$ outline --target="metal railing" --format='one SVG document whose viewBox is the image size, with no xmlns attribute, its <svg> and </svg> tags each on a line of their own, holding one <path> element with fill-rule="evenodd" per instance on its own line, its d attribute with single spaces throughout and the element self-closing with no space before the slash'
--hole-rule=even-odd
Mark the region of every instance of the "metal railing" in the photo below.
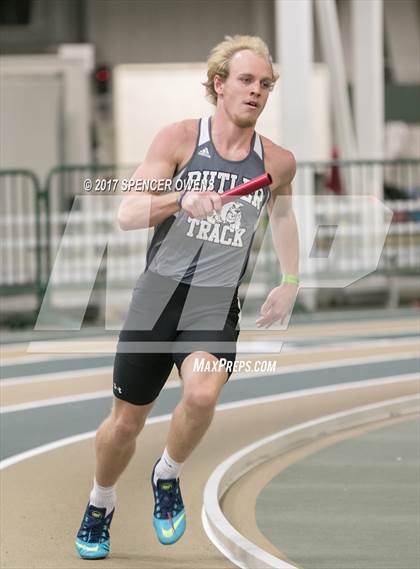
<svg viewBox="0 0 420 569">
<path fill-rule="evenodd" d="M 128 232 L 122 235 L 116 232 L 116 210 L 120 186 L 120 180 L 129 178 L 133 168 L 124 168 L 113 165 L 98 165 L 79 167 L 56 167 L 49 173 L 46 183 L 46 191 L 49 197 L 49 256 L 54 260 L 60 247 L 60 271 L 55 276 L 57 284 L 73 284 L 89 282 L 96 277 L 96 272 L 92 275 L 98 256 L 104 254 L 104 248 L 110 243 L 115 247 L 119 246 L 120 259 L 118 273 L 118 278 L 123 280 L 137 269 L 132 264 L 138 237 L 134 232 Z"/>
<path fill-rule="evenodd" d="M 2 295 L 14 295 L 19 293 L 34 294 L 39 302 L 43 293 L 43 283 L 47 277 L 47 268 L 45 254 L 43 248 L 45 240 L 47 195 L 42 189 L 38 179 L 34 173 L 28 170 L 0 170 L 0 191 L 2 210 L 0 217 L 0 244 L 1 252 L 0 279 L 0 290 Z"/>
<path fill-rule="evenodd" d="M 311 171 L 313 176 L 315 217 L 317 224 L 324 229 L 317 234 L 318 246 L 322 249 L 321 241 L 324 240 L 324 251 L 333 236 L 326 228 L 334 224 L 337 213 L 341 212 L 341 219 L 346 228 L 349 243 L 343 250 L 343 263 L 363 264 L 363 240 L 358 242 L 356 238 L 362 222 L 366 228 L 372 229 L 375 221 L 371 216 L 374 210 L 365 208 L 354 199 L 348 208 L 345 198 L 340 204 L 340 197 L 363 196 L 373 196 L 382 200 L 392 218 L 376 271 L 418 272 L 420 265 L 420 160 L 408 159 L 404 160 L 380 161 L 374 160 L 334 161 L 323 163 L 303 163 L 299 165 L 300 172 Z M 328 207 L 319 198 L 327 195 L 339 198 Z M 375 222 L 385 222 L 387 214 Z"/>
<path fill-rule="evenodd" d="M 55 285 L 68 286 L 91 284 L 96 278 L 100 266 L 104 283 L 104 268 L 111 272 L 113 286 L 129 289 L 141 271 L 144 256 L 151 234 L 150 230 L 122 232 L 116 229 L 115 216 L 121 180 L 129 178 L 133 168 L 122 168 L 115 165 L 92 165 L 88 166 L 61 166 L 50 171 L 43 186 L 32 172 L 21 170 L 0 170 L 0 193 L 2 205 L 0 228 L 2 263 L 0 274 L 0 289 L 3 294 L 34 294 L 39 305 L 53 271 L 58 250 L 61 256 L 61 271 L 55 274 Z M 390 212 L 392 219 L 379 259 L 377 272 L 391 275 L 420 274 L 420 160 L 300 163 L 294 186 L 295 199 L 308 199 L 309 208 L 304 217 L 303 238 L 307 227 L 311 224 L 313 233 L 307 235 L 312 250 L 301 261 L 302 274 L 316 277 L 320 283 L 325 276 L 340 278 L 345 274 L 356 272 L 372 261 L 367 252 L 372 233 L 360 234 L 361 225 L 372 228 L 376 223 L 368 209 L 358 209 L 358 199 L 351 201 L 352 196 L 383 195 L 383 202 Z M 264 216 L 255 237 L 245 284 L 252 279 L 252 285 L 259 295 L 266 292 L 279 279 L 279 265 L 269 236 L 268 219 Z M 112 267 L 101 261 L 108 246 L 113 247 Z M 90 181 L 92 188 L 87 192 L 86 180 Z M 329 254 L 335 247 L 335 255 Z M 253 265 L 258 268 L 252 274 Z"/>
<path fill-rule="evenodd" d="M 394 276 L 420 275 L 420 160 L 380 161 L 367 160 L 300 163 L 293 183 L 294 207 L 299 223 L 301 243 L 300 269 L 302 277 L 314 287 L 333 287 L 346 280 L 353 282 L 368 274 L 379 276 Z M 278 262 L 271 240 L 263 237 L 261 229 L 255 240 L 257 247 L 262 244 L 257 263 L 258 270 L 254 271 L 252 278 L 256 293 L 279 280 Z M 267 224 L 266 218 L 262 223 L 263 229 Z M 256 250 L 250 260 L 255 260 Z"/>
</svg>

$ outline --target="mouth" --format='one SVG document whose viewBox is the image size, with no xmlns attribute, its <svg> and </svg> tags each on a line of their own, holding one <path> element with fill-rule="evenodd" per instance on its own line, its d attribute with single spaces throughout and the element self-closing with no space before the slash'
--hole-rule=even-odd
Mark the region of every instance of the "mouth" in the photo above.
<svg viewBox="0 0 420 569">
<path fill-rule="evenodd" d="M 257 102 L 253 101 L 247 101 L 249 102 L 245 102 L 245 105 L 253 109 L 257 109 L 259 108 L 259 104 Z"/>
</svg>

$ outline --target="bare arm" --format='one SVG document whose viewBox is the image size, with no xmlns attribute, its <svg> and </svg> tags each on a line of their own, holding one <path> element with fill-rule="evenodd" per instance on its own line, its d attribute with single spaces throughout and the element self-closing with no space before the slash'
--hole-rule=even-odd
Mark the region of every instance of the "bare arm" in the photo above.
<svg viewBox="0 0 420 569">
<path fill-rule="evenodd" d="M 299 270 L 299 243 L 296 219 L 292 207 L 292 193 L 291 182 L 295 174 L 296 166 L 292 153 L 286 153 L 281 161 L 281 172 L 274 178 L 275 188 L 272 193 L 268 206 L 273 243 L 283 276 L 288 274 L 298 278 Z M 298 290 L 298 284 L 283 282 L 270 292 L 260 311 L 261 316 L 257 321 L 258 326 L 270 327 L 275 321 L 283 321 L 293 306 Z"/>
<path fill-rule="evenodd" d="M 163 188 L 168 180 L 171 180 L 177 167 L 183 164 L 194 148 L 196 133 L 186 126 L 187 121 L 171 125 L 163 129 L 152 142 L 145 160 L 133 174 L 132 179 L 141 181 L 160 180 Z M 121 229 L 130 230 L 152 227 L 160 223 L 165 219 L 180 210 L 178 201 L 180 196 L 179 192 L 173 191 L 166 192 L 160 191 L 133 191 L 123 198 L 118 213 L 118 222 Z M 215 192 L 189 192 L 182 201 L 182 207 L 192 218 L 204 218 L 216 211 L 220 211 L 222 207 L 220 196 Z"/>
<path fill-rule="evenodd" d="M 291 155 L 288 158 L 287 170 L 283 178 L 283 185 L 279 185 L 272 193 L 268 206 L 273 243 L 281 268 L 282 273 L 291 275 L 298 276 L 299 272 L 299 243 L 296 219 L 292 206 L 292 193 L 291 182 L 295 174 L 296 167 L 294 159 Z"/>
<path fill-rule="evenodd" d="M 179 210 L 178 199 L 178 192 L 146 191 L 133 191 L 123 197 L 118 213 L 118 223 L 122 230 L 130 230 L 151 227 L 156 225 Z M 164 181 L 172 178 L 177 166 L 181 160 L 180 150 L 186 141 L 186 130 L 182 123 L 176 123 L 165 128 L 156 136 L 151 145 L 144 161 L 133 174 L 132 179 L 139 180 L 160 180 Z"/>
</svg>

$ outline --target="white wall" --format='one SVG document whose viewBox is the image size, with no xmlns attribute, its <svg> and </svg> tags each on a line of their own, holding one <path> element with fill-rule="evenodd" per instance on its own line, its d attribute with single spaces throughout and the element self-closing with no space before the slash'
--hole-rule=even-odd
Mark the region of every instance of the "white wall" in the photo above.
<svg viewBox="0 0 420 569">
<path fill-rule="evenodd" d="M 62 99 L 61 93 L 62 87 L 62 76 L 55 73 L 35 76 L 12 75 L 1 81 L 0 92 L 0 121 L 2 126 L 0 130 L 0 147 L 1 151 L 0 168 L 27 169 L 33 170 L 43 180 L 51 167 L 62 161 L 61 134 L 63 126 Z M 27 103 L 29 93 L 31 104 Z"/>
<path fill-rule="evenodd" d="M 116 66 L 114 77 L 114 108 L 116 151 L 116 163 L 136 165 L 143 160 L 152 139 L 162 127 L 170 123 L 187 118 L 195 118 L 212 115 L 214 108 L 205 98 L 202 83 L 206 76 L 206 63 L 187 64 L 129 65 Z M 326 160 L 330 158 L 331 144 L 330 121 L 330 102 L 328 73 L 324 65 L 318 63 L 314 68 L 314 87 L 313 114 L 315 125 L 316 148 L 312 160 Z M 280 128 L 280 88 L 277 84 L 260 118 L 257 127 L 257 131 L 279 144 L 283 144 Z"/>
<path fill-rule="evenodd" d="M 91 120 L 90 93 L 89 89 L 91 69 L 93 58 L 85 57 L 89 49 L 84 50 L 82 45 L 78 45 L 75 50 L 64 48 L 61 55 L 29 55 L 5 56 L 0 58 L 0 90 L 4 93 L 1 109 L 1 116 L 4 149 L 2 153 L 2 168 L 22 167 L 31 168 L 42 177 L 51 168 L 59 164 L 85 164 L 91 162 L 90 125 Z M 45 86 L 53 79 L 55 84 L 49 89 Z M 85 62 L 90 59 L 91 65 Z"/>
</svg>

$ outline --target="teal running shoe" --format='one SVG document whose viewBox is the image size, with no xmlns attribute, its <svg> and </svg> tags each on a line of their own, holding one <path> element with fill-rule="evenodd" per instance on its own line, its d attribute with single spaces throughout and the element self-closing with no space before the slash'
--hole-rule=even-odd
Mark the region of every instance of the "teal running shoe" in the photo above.
<svg viewBox="0 0 420 569">
<path fill-rule="evenodd" d="M 158 479 L 156 484 L 154 484 L 154 472 L 157 462 L 153 470 L 151 480 L 153 491 L 155 504 L 153 516 L 153 525 L 158 539 L 162 544 L 167 545 L 175 543 L 181 538 L 185 531 L 186 527 L 186 516 L 178 479 Z"/>
<path fill-rule="evenodd" d="M 106 516 L 106 508 L 99 508 L 92 505 L 88 504 L 79 530 L 76 539 L 76 548 L 81 558 L 86 559 L 101 559 L 108 556 L 110 548 L 110 542 L 109 529 L 114 512 L 113 510 Z"/>
</svg>

